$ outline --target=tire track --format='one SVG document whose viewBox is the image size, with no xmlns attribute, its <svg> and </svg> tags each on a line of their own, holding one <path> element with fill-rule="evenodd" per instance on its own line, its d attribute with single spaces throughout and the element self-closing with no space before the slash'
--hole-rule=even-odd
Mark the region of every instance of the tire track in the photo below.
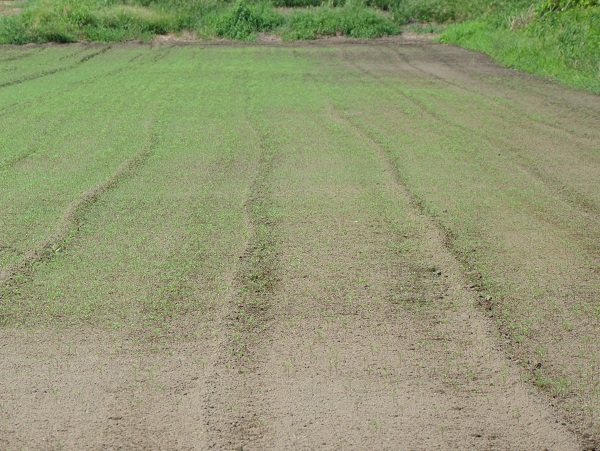
<svg viewBox="0 0 600 451">
<path fill-rule="evenodd" d="M 449 258 L 448 262 L 449 266 L 441 268 L 444 273 L 453 272 L 457 275 L 459 284 L 452 289 L 455 291 L 462 292 L 464 297 L 473 299 L 473 303 L 491 314 L 484 319 L 488 321 L 494 321 L 494 312 L 498 305 L 488 296 L 485 288 L 479 279 L 469 272 L 471 265 L 468 259 L 454 246 L 455 236 L 453 232 L 447 228 L 434 216 L 427 211 L 421 198 L 414 194 L 394 161 L 394 157 L 362 125 L 355 122 L 337 109 L 332 99 L 328 97 L 328 103 L 332 116 L 342 123 L 347 124 L 357 137 L 367 142 L 383 165 L 384 171 L 390 175 L 394 183 L 399 187 L 401 195 L 406 196 L 413 207 L 430 227 L 432 234 L 431 241 L 439 241 L 444 249 L 448 252 Z M 491 330 L 498 330 L 505 339 L 508 346 L 513 342 L 512 334 L 508 326 L 495 320 L 496 325 L 487 323 Z M 573 421 L 563 408 L 555 409 L 556 404 L 547 394 L 538 389 L 539 397 L 559 415 L 566 417 L 567 421 Z M 585 442 L 590 438 L 582 429 L 569 427 L 569 429 Z M 529 374 L 524 374 L 522 367 L 519 371 L 523 380 L 533 384 L 533 380 Z M 519 356 L 519 352 L 515 352 L 510 346 L 508 352 L 509 360 L 511 355 L 515 358 Z M 474 318 L 473 321 L 482 321 Z"/>
<path fill-rule="evenodd" d="M 333 100 L 326 92 L 322 91 L 323 96 L 327 98 L 327 104 L 333 117 L 339 122 L 347 125 L 359 139 L 366 141 L 375 152 L 377 157 L 382 163 L 387 173 L 390 174 L 395 184 L 401 188 L 403 193 L 409 200 L 410 205 L 429 221 L 439 233 L 444 248 L 451 252 L 455 256 L 453 243 L 456 238 L 454 232 L 447 228 L 440 222 L 430 215 L 424 205 L 423 199 L 414 194 L 410 186 L 404 178 L 388 151 L 364 128 L 339 111 L 335 105 Z"/>
<path fill-rule="evenodd" d="M 500 143 L 503 149 L 509 150 L 514 158 L 513 162 L 519 169 L 540 182 L 554 197 L 567 204 L 576 207 L 579 213 L 583 215 L 585 219 L 600 225 L 600 219 L 597 215 L 595 206 L 589 201 L 573 190 L 561 184 L 559 180 L 543 172 L 526 158 L 522 156 L 512 142 L 504 139 L 498 140 L 492 138 L 481 132 L 449 119 L 438 113 L 416 97 L 395 88 L 371 71 L 352 63 L 349 58 L 345 62 L 356 70 L 380 84 L 386 91 L 390 91 L 408 101 L 425 114 L 444 126 L 452 128 L 468 136 L 474 136 L 491 148 L 497 148 Z"/>
<path fill-rule="evenodd" d="M 18 102 L 0 109 L 0 116 L 9 114 L 9 113 L 14 112 L 36 103 L 41 100 L 54 96 L 58 96 L 73 90 L 74 88 L 94 84 L 99 80 L 104 79 L 118 75 L 130 69 L 131 69 L 131 64 L 137 61 L 144 56 L 144 52 L 139 54 L 130 59 L 124 66 L 116 68 L 106 73 L 94 75 L 88 78 L 74 82 L 67 87 L 63 88 L 38 96 L 29 99 L 23 102 Z"/>
<path fill-rule="evenodd" d="M 263 434 L 260 418 L 254 407 L 258 399 L 256 388 L 248 376 L 256 371 L 254 353 L 259 341 L 263 339 L 270 317 L 269 308 L 278 283 L 276 272 L 278 257 L 277 221 L 274 211 L 274 204 L 271 191 L 271 181 L 277 157 L 274 148 L 268 144 L 268 138 L 253 123 L 252 127 L 259 140 L 260 154 L 244 208 L 247 223 L 250 232 L 245 250 L 240 257 L 232 282 L 234 288 L 232 298 L 221 315 L 223 333 L 217 345 L 212 374 L 209 378 L 209 392 L 205 402 L 209 448 L 226 449 L 242 449 L 245 444 Z"/>
<path fill-rule="evenodd" d="M 464 268 L 469 268 L 471 265 L 468 259 L 465 259 L 455 247 L 454 243 L 457 238 L 455 233 L 434 216 L 432 216 L 426 207 L 424 200 L 413 192 L 409 183 L 405 180 L 390 154 L 366 128 L 340 112 L 335 106 L 332 99 L 328 96 L 328 105 L 331 110 L 333 115 L 341 122 L 346 123 L 354 132 L 358 137 L 368 142 L 375 151 L 379 159 L 383 162 L 387 172 L 391 173 L 395 182 L 402 187 L 402 190 L 410 200 L 410 204 L 422 214 L 439 232 L 441 240 L 443 245 L 460 264 Z M 486 294 L 480 279 L 470 277 L 469 274 L 462 272 L 466 281 L 464 285 L 469 286 L 474 289 L 479 293 L 478 300 L 479 305 L 490 311 L 493 309 L 493 304 L 487 300 Z M 323 93 L 324 96 L 328 95 Z"/>
<path fill-rule="evenodd" d="M 464 260 L 455 248 L 454 243 L 457 238 L 456 234 L 450 229 L 446 227 L 435 217 L 430 214 L 425 206 L 424 200 L 414 193 L 410 185 L 405 179 L 389 153 L 377 140 L 371 133 L 360 124 L 355 122 L 350 118 L 339 111 L 335 105 L 332 98 L 323 91 L 323 95 L 327 97 L 327 104 L 333 115 L 340 122 L 346 124 L 355 134 L 359 138 L 369 143 L 371 148 L 373 148 L 378 159 L 382 162 L 386 173 L 390 174 L 395 184 L 400 187 L 403 194 L 409 199 L 409 203 L 438 233 L 441 244 L 463 268 L 469 262 Z M 461 277 L 465 279 L 463 286 L 469 286 L 481 291 L 480 281 L 471 279 L 468 275 L 461 270 Z M 479 295 L 479 304 L 485 306 L 489 311 L 492 305 L 483 303 L 484 295 L 482 291 Z"/>
<path fill-rule="evenodd" d="M 44 241 L 41 245 L 29 251 L 18 261 L 0 269 L 0 303 L 4 303 L 8 298 L 12 289 L 29 278 L 36 264 L 50 261 L 67 246 L 69 240 L 78 233 L 83 214 L 106 192 L 117 186 L 119 182 L 132 174 L 146 162 L 158 144 L 157 133 L 153 130 L 154 122 L 149 127 L 151 131 L 148 143 L 138 154 L 126 160 L 105 180 L 83 192 L 69 204 L 54 230 Z M 5 321 L 0 316 L 0 324 Z"/>
<path fill-rule="evenodd" d="M 173 46 L 159 46 L 157 52 L 156 50 L 156 54 L 151 57 L 151 61 L 152 63 L 156 63 L 168 57 L 172 51 L 173 50 Z M 151 49 L 154 50 L 155 46 L 151 46 Z"/>
<path fill-rule="evenodd" d="M 575 132 L 535 117 L 528 112 L 513 105 L 500 102 L 494 97 L 477 90 L 468 88 L 458 83 L 452 82 L 427 70 L 422 69 L 410 61 L 407 55 L 401 54 L 397 48 L 388 47 L 401 62 L 419 72 L 440 82 L 488 100 L 494 104 L 496 108 L 501 108 L 512 116 L 498 118 L 504 121 L 510 121 L 514 126 L 544 133 L 559 133 L 560 137 L 575 145 L 581 145 L 581 139 Z M 518 148 L 514 146 L 513 141 L 499 138 L 504 149 L 508 149 L 515 158 L 517 166 L 529 175 L 539 180 L 562 200 L 575 205 L 587 215 L 588 219 L 597 220 L 596 207 L 590 202 L 575 191 L 567 187 L 558 179 L 549 174 L 545 173 L 533 162 L 521 154 Z M 470 129 L 459 124 L 453 124 L 466 131 L 474 134 L 491 145 L 497 142 L 474 129 Z M 527 120 L 517 120 L 519 115 Z M 537 128 L 531 125 L 537 123 Z M 567 135 L 562 138 L 561 133 Z"/>
<path fill-rule="evenodd" d="M 298 144 L 302 157 L 281 161 L 281 171 L 291 170 L 288 193 L 286 181 L 276 177 L 277 199 L 289 208 L 290 215 L 281 220 L 280 283 L 276 291 L 269 331 L 261 346 L 255 378 L 260 379 L 259 389 L 250 385 L 261 397 L 259 405 L 266 425 L 257 441 L 251 436 L 246 442 L 231 444 L 250 449 L 316 449 L 323 448 L 395 449 L 402 443 L 410 448 L 419 447 L 414 430 L 428 430 L 426 416 L 433 403 L 444 411 L 459 402 L 479 426 L 482 437 L 494 417 L 504 424 L 513 444 L 528 436 L 520 425 L 508 421 L 504 408 L 493 407 L 493 412 L 481 406 L 483 395 L 467 396 L 478 387 L 496 397 L 502 392 L 501 388 L 487 389 L 495 365 L 510 365 L 504 360 L 474 361 L 472 343 L 482 342 L 491 350 L 486 318 L 483 314 L 472 315 L 474 302 L 465 302 L 457 315 L 450 307 L 454 301 L 457 308 L 462 299 L 475 297 L 465 286 L 458 262 L 444 246 L 438 228 L 432 226 L 419 209 L 412 208 L 403 186 L 398 184 L 382 156 L 373 153 L 372 143 L 360 140 L 353 127 L 332 111 L 312 119 L 318 127 L 309 129 L 312 136 L 317 130 L 327 136 Z M 445 393 L 442 372 L 458 379 L 463 376 L 443 360 L 452 347 L 465 350 L 460 362 L 479 371 L 476 384 L 457 384 L 457 393 Z M 404 434 L 398 432 L 407 426 L 399 419 L 408 413 L 400 406 L 412 399 L 411 404 L 423 403 L 424 407 Z M 514 395 L 509 397 L 506 405 L 526 408 L 528 418 L 536 418 L 532 398 Z M 408 234 L 424 244 L 423 252 L 405 253 L 389 243 L 402 243 Z M 456 442 L 446 441 L 446 447 L 465 448 L 469 427 L 457 426 Z M 330 189 L 311 215 L 308 198 L 317 194 L 320 188 Z M 402 210 L 390 208 L 389 213 L 371 210 L 371 201 L 387 205 L 387 199 Z M 376 437 L 361 427 L 376 417 L 381 430 Z M 343 159 L 360 152 L 362 165 L 346 164 Z M 276 130 L 302 131 L 303 127 L 289 122 Z M 450 277 L 451 285 L 430 268 L 432 263 Z M 429 340 L 433 349 L 419 349 L 413 341 Z M 447 320 L 451 330 L 444 333 L 438 324 Z M 313 164 L 322 151 L 325 155 L 322 166 Z M 361 169 L 368 173 L 384 175 L 361 179 Z M 326 182 L 313 176 L 315 172 L 332 177 Z M 408 356 L 413 352 L 421 359 L 417 364 Z M 519 383 L 519 393 L 526 393 L 528 386 Z M 415 379 L 423 381 L 418 388 L 410 384 Z M 358 274 L 364 274 L 369 280 L 355 280 Z M 385 367 L 385 376 L 372 369 Z M 329 136 L 345 137 L 330 141 Z M 543 422 L 546 432 L 550 422 Z"/>
<path fill-rule="evenodd" d="M 90 54 L 82 58 L 74 64 L 60 68 L 44 71 L 17 79 L 1 83 L 0 84 L 0 88 L 10 87 L 11 86 L 38 79 L 58 73 L 67 71 L 75 68 L 94 58 L 107 52 L 111 49 L 111 46 L 108 46 L 98 51 Z"/>
<path fill-rule="evenodd" d="M 9 56 L 5 58 L 0 58 L 0 63 L 8 62 L 11 61 L 15 61 L 28 58 L 29 57 L 33 56 L 42 52 L 45 50 L 45 47 L 40 46 L 28 52 L 24 51 L 20 49 L 17 51 L 22 53 L 12 56 Z"/>
<path fill-rule="evenodd" d="M 20 154 L 4 160 L 0 161 L 0 171 L 5 171 L 10 169 L 21 162 L 37 153 L 38 149 L 37 144 L 45 138 L 49 134 L 51 129 L 56 126 L 64 123 L 66 119 L 65 113 L 61 113 L 54 118 L 47 124 L 44 127 L 41 132 L 35 135 L 26 147 L 25 151 Z"/>
<path fill-rule="evenodd" d="M 501 108 L 508 113 L 523 115 L 530 121 L 539 125 L 538 129 L 545 127 L 545 131 L 552 130 L 562 132 L 568 135 L 571 140 L 578 140 L 579 136 L 574 132 L 538 118 L 512 104 L 506 104 L 499 101 L 495 97 L 474 89 L 471 89 L 458 83 L 450 81 L 428 70 L 421 68 L 415 64 L 411 63 L 409 57 L 399 52 L 398 49 L 391 46 L 386 47 L 395 55 L 397 59 L 407 66 L 412 68 L 417 72 L 432 78 L 437 81 L 460 90 L 488 100 L 494 104 L 497 108 Z M 510 122 L 521 127 L 528 124 L 521 121 L 512 120 L 508 118 L 502 117 L 503 120 L 511 120 Z"/>
</svg>

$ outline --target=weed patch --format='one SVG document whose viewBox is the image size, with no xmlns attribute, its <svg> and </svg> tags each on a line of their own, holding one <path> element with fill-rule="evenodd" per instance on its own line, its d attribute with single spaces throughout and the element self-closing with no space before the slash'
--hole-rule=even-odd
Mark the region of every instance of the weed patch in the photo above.
<svg viewBox="0 0 600 451">
<path fill-rule="evenodd" d="M 588 7 L 579 7 L 573 2 L 574 7 L 564 8 L 545 1 L 536 7 L 531 6 L 499 14 L 493 14 L 480 19 L 450 26 L 443 34 L 441 40 L 445 42 L 457 44 L 470 49 L 485 52 L 504 65 L 541 75 L 555 78 L 572 85 L 589 89 L 595 92 L 600 92 L 600 7 L 590 2 Z"/>
<path fill-rule="evenodd" d="M 399 33 L 399 27 L 389 18 L 385 17 L 371 9 L 367 9 L 359 3 L 348 3 L 342 7 L 321 6 L 312 10 L 296 12 L 290 15 L 283 29 L 282 34 L 285 39 L 312 39 L 322 36 L 348 36 L 356 38 L 372 38 L 387 35 L 391 35 Z"/>
<path fill-rule="evenodd" d="M 278 26 L 282 24 L 284 19 L 282 15 L 276 12 L 271 3 L 264 2 L 256 3 L 249 3 L 244 0 L 237 0 L 235 4 L 222 12 L 209 15 L 202 29 L 200 30 L 202 34 L 210 34 L 231 39 L 246 40 L 253 38 L 259 32 L 266 32 L 271 31 Z"/>
</svg>

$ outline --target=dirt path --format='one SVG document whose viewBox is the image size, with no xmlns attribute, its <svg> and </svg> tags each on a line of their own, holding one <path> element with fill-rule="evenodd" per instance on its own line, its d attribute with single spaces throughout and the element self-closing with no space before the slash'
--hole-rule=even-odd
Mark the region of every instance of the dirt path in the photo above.
<svg viewBox="0 0 600 451">
<path fill-rule="evenodd" d="M 485 119 L 511 126 L 530 116 L 519 131 L 527 145 L 505 147 L 508 163 L 485 163 L 509 174 L 515 168 L 544 187 L 541 191 L 586 226 L 574 233 L 555 218 L 549 233 L 575 244 L 562 257 L 571 264 L 556 276 L 558 281 L 585 280 L 579 288 L 592 298 L 596 282 L 582 278 L 578 259 L 594 262 L 594 249 L 585 246 L 597 235 L 598 192 L 594 190 L 598 137 L 594 119 L 583 113 L 598 111 L 597 97 L 526 77 L 522 87 L 509 72 L 470 52 L 441 46 L 390 44 L 369 46 L 218 48 L 148 48 L 131 80 L 151 71 L 177 81 L 161 89 L 160 98 L 170 99 L 214 74 L 209 58 L 226 55 L 217 79 L 194 92 L 184 108 L 167 107 L 159 118 L 152 157 L 122 185 L 113 182 L 107 201 L 101 191 L 66 245 L 67 255 L 48 258 L 50 262 L 77 257 L 110 260 L 136 238 L 136 221 L 131 221 L 131 236 L 112 248 L 101 233 L 115 224 L 128 230 L 112 205 L 122 199 L 147 222 L 144 230 L 175 258 L 155 253 L 145 241 L 133 254 L 152 255 L 130 279 L 120 271 L 85 273 L 73 285 L 100 287 L 118 306 L 121 285 L 137 285 L 172 296 L 176 305 L 164 330 L 153 330 L 160 306 L 125 310 L 142 318 L 130 328 L 53 314 L 36 322 L 3 326 L 0 333 L 0 449 L 521 449 L 576 450 L 595 445 L 594 426 L 578 424 L 577 419 L 591 420 L 589 411 L 568 415 L 532 383 L 528 368 L 509 357 L 528 358 L 527 344 L 516 344 L 501 333 L 481 297 L 485 287 L 475 285 L 456 243 L 458 239 L 437 212 L 435 179 L 424 189 L 410 169 L 425 157 L 412 152 L 410 139 L 443 141 L 450 149 L 451 139 L 466 133 L 482 147 L 511 146 L 501 129 L 481 129 L 476 112 L 449 108 L 455 96 L 464 96 L 485 112 L 491 101 L 496 115 Z M 207 260 L 182 270 L 183 287 L 151 277 L 162 257 L 177 260 L 179 254 Z M 51 284 L 43 278 L 68 266 L 39 270 L 46 260 L 28 269 L 28 281 L 6 292 L 20 302 Z M 176 179 L 182 184 L 158 194 L 157 219 L 137 195 Z M 581 328 L 562 338 L 572 345 L 585 333 L 592 337 L 585 346 L 596 352 L 596 328 Z M 522 283 L 498 252 L 497 262 L 507 285 Z M 555 139 L 542 162 L 539 135 L 545 132 Z M 460 220 L 472 214 L 449 201 L 444 206 Z M 560 146 L 572 147 L 572 165 L 568 170 Z M 561 353 L 561 343 L 542 336 L 551 352 Z M 563 119 L 566 110 L 583 119 L 576 124 Z M 168 242 L 177 226 L 186 231 L 176 242 Z M 181 148 L 191 149 L 181 161 L 173 156 Z M 548 326 L 548 335 L 559 334 L 560 324 Z M 188 221 L 206 221 L 205 227 L 194 229 Z M 186 59 L 182 69 L 173 69 L 176 58 Z M 177 216 L 183 208 L 199 210 L 194 214 Z M 466 188 L 483 184 L 473 175 Z M 126 81 L 127 69 L 114 72 Z M 544 215 L 528 207 L 532 218 Z M 390 144 L 382 135 L 400 138 Z M 491 219 L 478 211 L 481 223 Z M 206 108 L 196 119 L 198 104 Z M 101 312 L 110 319 L 110 306 Z M 74 87 L 84 83 L 73 76 Z"/>
</svg>

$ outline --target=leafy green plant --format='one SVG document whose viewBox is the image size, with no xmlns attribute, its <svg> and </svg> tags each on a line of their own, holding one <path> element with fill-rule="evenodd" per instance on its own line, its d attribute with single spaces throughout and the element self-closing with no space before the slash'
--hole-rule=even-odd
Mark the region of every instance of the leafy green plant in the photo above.
<svg viewBox="0 0 600 451">
<path fill-rule="evenodd" d="M 597 0 L 544 0 L 537 5 L 538 11 L 542 14 L 557 12 L 563 12 L 571 9 L 580 8 L 585 8 L 595 6 L 599 6 L 600 2 Z"/>
<path fill-rule="evenodd" d="M 413 22 L 435 22 L 439 23 L 451 21 L 456 19 L 458 15 L 457 8 L 455 2 L 440 0 L 426 0 L 422 1 L 416 0 L 403 0 L 393 5 L 390 9 L 395 21 L 401 24 Z"/>
<path fill-rule="evenodd" d="M 208 22 L 209 29 L 218 36 L 233 39 L 247 40 L 259 32 L 271 31 L 283 22 L 283 16 L 275 11 L 271 3 L 263 2 L 255 3 L 251 3 L 245 0 L 237 0 L 233 5 L 222 13 L 213 15 Z"/>
<path fill-rule="evenodd" d="M 399 30 L 398 26 L 390 19 L 380 14 L 358 2 L 348 2 L 342 7 L 337 8 L 328 6 L 324 6 L 306 11 L 296 12 L 290 16 L 283 33 L 285 39 L 313 39 L 319 36 L 329 36 L 342 35 L 357 38 L 372 38 L 386 35 L 397 34 Z"/>
</svg>

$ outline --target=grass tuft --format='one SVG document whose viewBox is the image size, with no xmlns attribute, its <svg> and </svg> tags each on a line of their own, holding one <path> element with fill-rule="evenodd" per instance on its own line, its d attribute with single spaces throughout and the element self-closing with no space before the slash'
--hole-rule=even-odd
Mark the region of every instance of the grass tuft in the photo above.
<svg viewBox="0 0 600 451">
<path fill-rule="evenodd" d="M 234 4 L 223 12 L 211 14 L 204 25 L 204 32 L 208 31 L 217 36 L 233 39 L 244 40 L 252 39 L 259 32 L 267 32 L 272 30 L 283 23 L 284 18 L 281 14 L 277 13 L 271 3 L 265 2 L 251 3 L 245 0 L 237 0 Z"/>
<path fill-rule="evenodd" d="M 322 6 L 310 10 L 295 12 L 290 16 L 282 34 L 285 39 L 312 39 L 322 36 L 331 36 L 342 35 L 357 38 L 372 38 L 399 33 L 399 27 L 391 19 L 380 14 L 371 9 L 367 8 L 360 2 L 349 2 L 341 7 Z"/>
</svg>

